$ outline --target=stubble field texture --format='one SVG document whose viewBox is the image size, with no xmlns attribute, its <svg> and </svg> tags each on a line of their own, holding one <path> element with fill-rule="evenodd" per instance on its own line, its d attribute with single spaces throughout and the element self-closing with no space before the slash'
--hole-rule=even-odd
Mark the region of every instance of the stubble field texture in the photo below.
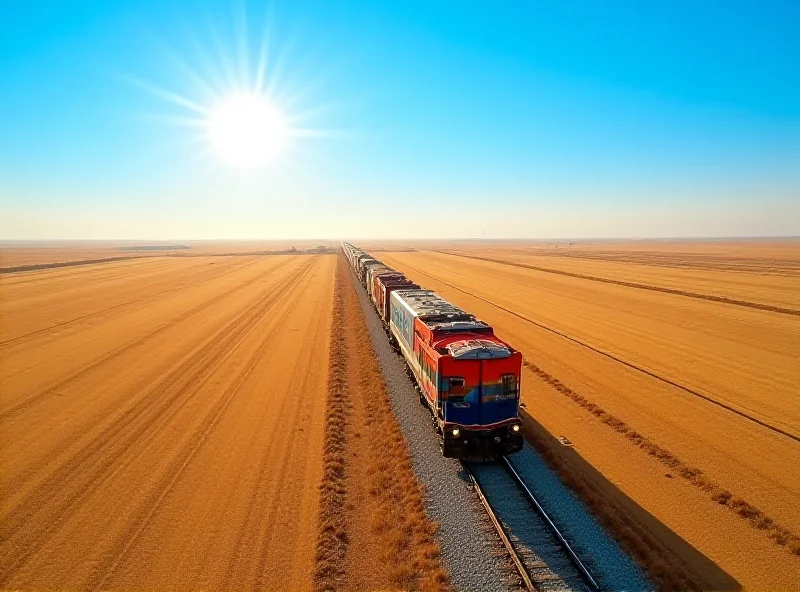
<svg viewBox="0 0 800 592">
<path fill-rule="evenodd" d="M 434 243 L 397 247 L 373 244 L 373 255 L 494 325 L 498 333 L 524 353 L 522 398 L 528 413 L 555 437 L 565 436 L 577 452 L 632 504 L 642 508 L 744 586 L 756 589 L 792 589 L 800 579 L 800 409 L 800 241 L 766 242 L 733 242 L 553 244 Z"/>
<path fill-rule="evenodd" d="M 427 520 L 405 443 L 388 408 L 387 396 L 341 256 L 262 254 L 292 249 L 291 244 L 187 245 L 190 251 L 121 251 L 120 245 L 43 246 L 3 251 L 3 268 L 80 261 L 80 265 L 0 274 L 0 588 L 273 588 L 284 589 L 448 587 L 439 559 L 434 526 Z M 477 242 L 365 244 L 381 260 L 489 322 L 525 356 L 522 399 L 553 464 L 569 465 L 567 481 L 596 492 L 592 507 L 628 521 L 631 545 L 650 546 L 638 558 L 664 558 L 664 572 L 678 564 L 706 587 L 739 585 L 752 589 L 793 589 L 800 577 L 800 397 L 800 241 L 743 241 L 730 242 L 550 244 Z M 549 435 L 569 439 L 565 448 Z"/>
<path fill-rule="evenodd" d="M 0 408 L 3 484 L 0 555 L 0 583 L 7 588 L 218 588 L 225 585 L 250 586 L 308 587 L 313 569 L 322 446 L 334 260 L 330 257 L 277 257 L 211 259 L 145 259 L 19 274 L 3 278 L 2 397 Z"/>
<path fill-rule="evenodd" d="M 203 246 L 211 254 L 186 257 L 155 255 L 105 262 L 108 246 L 70 246 L 69 251 L 22 249 L 3 259 L 47 265 L 80 254 L 79 265 L 0 274 L 2 331 L 0 337 L 0 471 L 0 589 L 262 589 L 445 588 L 448 579 L 440 564 L 434 526 L 425 515 L 421 489 L 410 465 L 406 445 L 388 408 L 387 394 L 341 257 L 330 255 L 225 255 L 231 244 Z M 244 246 L 258 252 L 277 250 L 272 243 Z"/>
</svg>

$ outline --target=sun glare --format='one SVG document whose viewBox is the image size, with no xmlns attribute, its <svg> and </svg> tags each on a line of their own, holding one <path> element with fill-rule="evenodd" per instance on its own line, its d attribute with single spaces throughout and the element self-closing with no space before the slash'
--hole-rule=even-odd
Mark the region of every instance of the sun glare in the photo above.
<svg viewBox="0 0 800 592">
<path fill-rule="evenodd" d="M 288 134 L 287 123 L 277 107 L 265 96 L 257 94 L 235 94 L 223 98 L 209 113 L 207 121 L 207 133 L 211 146 L 226 162 L 237 167 L 251 169 L 264 165 L 277 157 L 285 145 Z"/>
<path fill-rule="evenodd" d="M 279 45 L 273 32 L 272 13 L 268 11 L 263 30 L 254 34 L 248 22 L 244 3 L 236 3 L 233 29 L 220 31 L 213 23 L 209 30 L 197 32 L 187 25 L 187 38 L 181 42 L 188 54 L 176 51 L 166 41 L 158 42 L 166 62 L 174 68 L 173 83 L 181 86 L 163 86 L 153 81 L 134 76 L 124 76 L 130 83 L 180 109 L 163 115 L 155 114 L 156 119 L 194 130 L 189 140 L 199 149 L 203 158 L 212 157 L 240 171 L 259 174 L 261 169 L 273 164 L 291 168 L 292 158 L 300 152 L 294 144 L 312 138 L 337 137 L 337 132 L 308 125 L 325 110 L 325 106 L 308 104 L 309 91 L 317 86 L 318 81 L 306 67 L 299 69 L 287 67 L 293 63 L 285 45 Z M 200 39 L 209 39 L 208 45 L 202 43 Z M 285 72 L 292 69 L 291 78 Z"/>
</svg>

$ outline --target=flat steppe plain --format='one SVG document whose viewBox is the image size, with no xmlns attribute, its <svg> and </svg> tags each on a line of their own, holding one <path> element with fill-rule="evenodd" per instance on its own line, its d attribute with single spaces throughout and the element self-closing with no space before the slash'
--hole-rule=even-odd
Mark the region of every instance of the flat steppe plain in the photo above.
<svg viewBox="0 0 800 592">
<path fill-rule="evenodd" d="M 528 363 L 523 372 L 523 399 L 530 414 L 555 436 L 567 436 L 577 451 L 613 485 L 742 584 L 753 589 L 794 589 L 800 579 L 800 557 L 774 541 L 774 523 L 796 535 L 800 531 L 800 292 L 800 241 L 661 242 L 572 244 L 480 243 L 372 244 L 373 255 L 494 325 L 498 334 L 522 351 Z M 741 498 L 762 513 L 761 529 L 744 516 L 749 509 L 721 502 Z M 617 430 L 622 421 L 627 432 Z"/>
<path fill-rule="evenodd" d="M 223 241 L 114 241 L 89 240 L 55 240 L 51 241 L 0 241 L 0 271 L 5 271 L 22 266 L 41 265 L 58 265 L 70 262 L 83 262 L 107 259 L 127 259 L 169 255 L 184 257 L 212 255 L 216 256 L 229 255 L 238 255 L 291 250 L 303 251 L 320 247 L 336 248 L 339 241 L 321 240 L 317 241 L 303 240 L 298 241 L 278 240 L 248 241 L 235 240 Z"/>
<path fill-rule="evenodd" d="M 2 473 L 0 523 L 0 587 L 12 589 L 243 589 L 247 588 L 310 589 L 313 585 L 324 433 L 335 256 L 274 256 L 260 257 L 152 257 L 0 276 L 0 390 L 0 466 Z"/>
</svg>

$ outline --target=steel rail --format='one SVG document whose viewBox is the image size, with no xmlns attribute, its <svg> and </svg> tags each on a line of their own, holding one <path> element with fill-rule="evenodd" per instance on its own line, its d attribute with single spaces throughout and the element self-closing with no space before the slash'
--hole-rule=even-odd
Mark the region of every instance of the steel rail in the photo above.
<svg viewBox="0 0 800 592">
<path fill-rule="evenodd" d="M 465 469 L 469 475 L 479 499 L 484 507 L 500 538 L 517 569 L 525 587 L 528 592 L 539 592 L 533 583 L 525 565 L 514 547 L 497 516 L 493 508 L 485 495 L 476 478 L 466 463 L 462 463 Z"/>
<path fill-rule="evenodd" d="M 508 458 L 504 456 L 502 458 L 506 468 L 513 477 L 515 481 L 524 492 L 528 499 L 545 522 L 559 543 L 566 552 L 586 582 L 593 590 L 598 591 L 601 589 L 598 583 L 584 563 L 580 559 L 577 554 L 530 490 L 517 472 Z"/>
<path fill-rule="evenodd" d="M 577 554 L 519 475 L 507 457 L 503 455 L 502 459 L 506 468 L 531 504 L 551 531 L 559 544 L 565 551 L 591 589 L 600 592 L 600 586 L 584 563 L 580 559 Z M 491 504 L 482 489 L 477 479 L 466 463 L 461 463 L 470 478 L 477 494 L 500 538 L 508 552 L 519 573 L 525 587 L 530 592 L 538 592 L 538 588 L 534 584 L 528 571 L 496 514 Z M 362 284 L 365 290 L 367 286 Z"/>
</svg>

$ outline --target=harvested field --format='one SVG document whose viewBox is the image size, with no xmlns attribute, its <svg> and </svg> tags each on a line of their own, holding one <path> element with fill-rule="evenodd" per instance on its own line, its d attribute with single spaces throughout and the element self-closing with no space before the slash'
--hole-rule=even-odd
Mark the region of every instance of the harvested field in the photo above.
<svg viewBox="0 0 800 592">
<path fill-rule="evenodd" d="M 567 436 L 578 453 L 631 500 L 744 586 L 762 589 L 789 589 L 800 579 L 800 520 L 796 505 L 800 495 L 800 414 L 797 385 L 800 381 L 800 317 L 780 309 L 800 310 L 800 257 L 797 241 L 764 245 L 701 243 L 667 245 L 634 243 L 628 251 L 624 244 L 565 249 L 513 246 L 483 250 L 463 245 L 436 245 L 437 251 L 382 253 L 376 255 L 420 283 L 495 325 L 500 334 L 521 350 L 529 363 L 524 371 L 523 396 L 528 411 L 550 434 Z M 702 571 L 704 563 L 687 556 L 684 561 Z M 724 298 L 765 305 L 759 308 L 728 302 Z M 722 297 L 718 299 L 697 298 L 695 294 Z"/>
<path fill-rule="evenodd" d="M 305 251 L 321 247 L 336 249 L 338 242 L 325 240 L 313 241 L 306 240 L 292 241 L 143 241 L 118 241 L 67 240 L 63 241 L 0 241 L 0 273 L 16 269 L 30 269 L 35 267 L 84 265 L 89 263 L 169 255 L 173 256 L 236 255 L 289 251 L 293 248 L 298 251 Z"/>
<path fill-rule="evenodd" d="M 244 588 L 312 589 L 323 447 L 335 257 L 274 257 L 178 258 L 155 257 L 7 275 L 0 278 L 2 331 L 0 342 L 0 438 L 3 486 L 0 513 L 0 587 L 15 589 L 185 589 Z"/>
</svg>

